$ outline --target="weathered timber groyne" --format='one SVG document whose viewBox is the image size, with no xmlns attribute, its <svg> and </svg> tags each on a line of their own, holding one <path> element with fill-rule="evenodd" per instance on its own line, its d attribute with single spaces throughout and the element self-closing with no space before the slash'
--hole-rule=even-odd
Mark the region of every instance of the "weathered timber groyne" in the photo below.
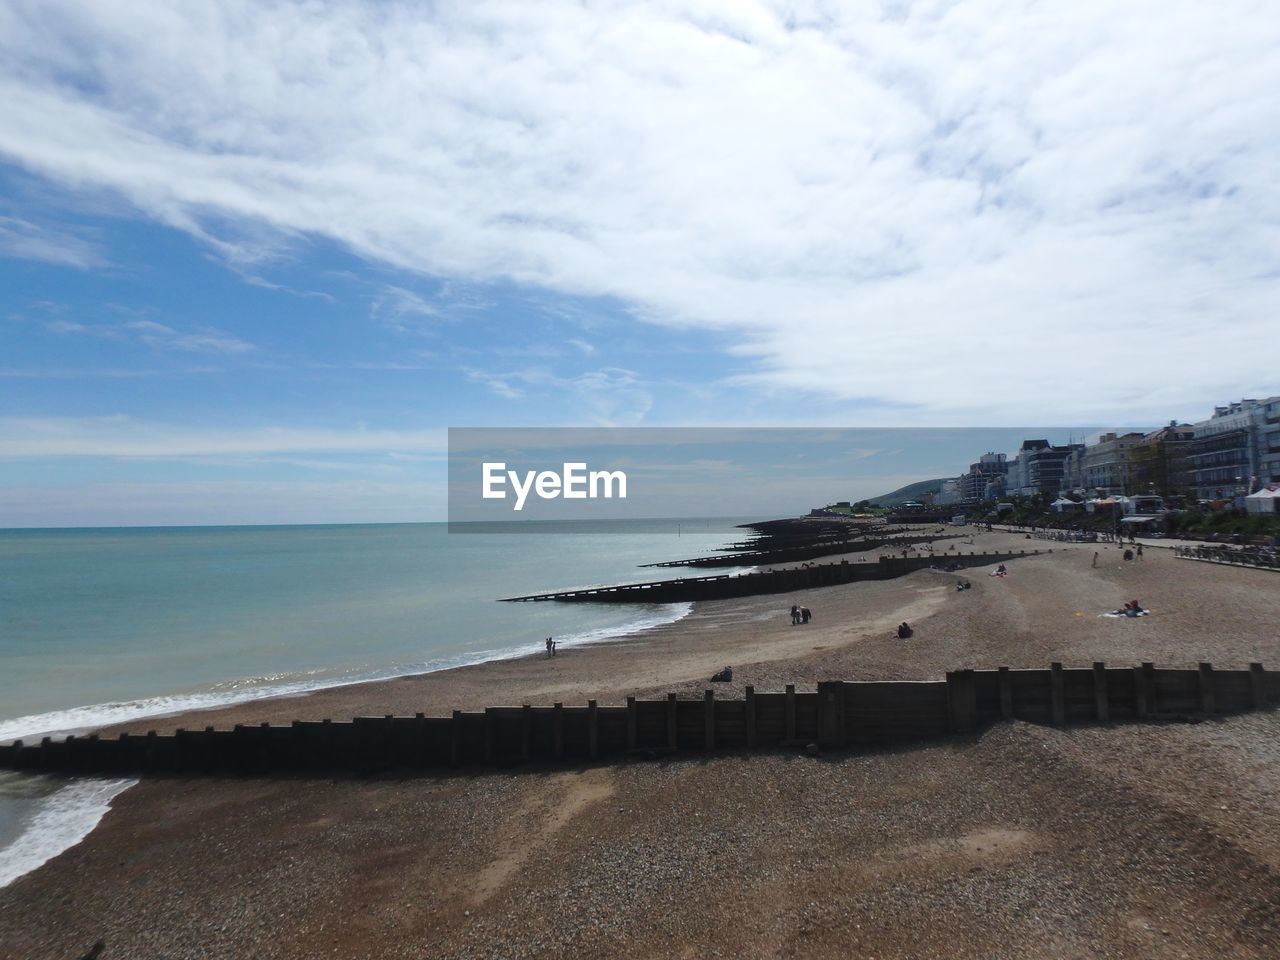
<svg viewBox="0 0 1280 960">
<path fill-rule="evenodd" d="M 944 553 L 905 557 L 880 556 L 876 562 L 845 561 L 774 570 L 755 571 L 741 574 L 685 578 L 502 598 L 504 602 L 559 601 L 563 602 L 654 603 L 688 602 L 779 593 L 865 581 L 890 579 L 923 569 L 969 568 L 1037 555 L 1042 551 L 1015 551 L 970 553 Z"/>
<path fill-rule="evenodd" d="M 687 559 L 640 564 L 644 568 L 756 566 L 766 564 L 803 561 L 836 554 L 863 552 L 885 547 L 892 549 L 922 543 L 957 538 L 961 535 L 935 535 L 897 536 L 899 537 L 838 540 L 825 540 L 798 545 L 716 554 Z"/>
<path fill-rule="evenodd" d="M 557 761 L 566 762 L 816 745 L 825 748 L 886 745 L 974 731 L 988 723 L 1014 719 L 1057 725 L 1084 722 L 1145 722 L 1267 709 L 1280 702 L 1280 675 L 1255 663 L 1243 670 L 1218 670 L 1203 662 L 1195 669 L 1157 669 L 1150 663 L 1114 669 L 1097 662 L 1086 668 L 1066 668 L 1056 662 L 1046 669 L 959 670 L 940 681 L 842 681 L 818 683 L 816 692 L 757 693 L 749 686 L 741 698 L 719 699 L 710 688 L 700 698 L 628 699 L 624 705 L 500 706 L 443 717 L 371 717 L 342 721 L 296 721 L 289 726 L 250 726 L 104 738 L 95 735 L 0 746 L 0 768 L 68 774 L 162 773 L 192 775 L 369 774 L 384 770 L 434 770 Z"/>
</svg>

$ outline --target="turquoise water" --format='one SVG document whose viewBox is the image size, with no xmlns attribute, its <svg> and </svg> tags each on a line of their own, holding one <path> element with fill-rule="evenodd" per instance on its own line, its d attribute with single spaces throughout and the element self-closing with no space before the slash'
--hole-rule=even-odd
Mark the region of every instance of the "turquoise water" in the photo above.
<svg viewBox="0 0 1280 960">
<path fill-rule="evenodd" d="M 449 534 L 445 524 L 0 531 L 0 741 L 89 728 L 112 722 L 539 651 L 548 634 L 566 646 L 613 637 L 683 616 L 688 605 L 502 604 L 496 598 L 572 587 L 659 579 L 683 572 L 638 569 L 637 564 L 702 555 L 746 535 L 736 520 L 619 521 L 604 525 L 608 533 Z M 4 886 L 84 838 L 129 780 L 49 778 L 0 772 L 0 886 Z"/>
<path fill-rule="evenodd" d="M 449 534 L 444 524 L 0 531 L 0 741 L 58 730 L 75 730 L 135 717 L 534 652 L 550 634 L 566 645 L 613 636 L 683 615 L 684 605 L 624 606 L 498 603 L 496 598 L 553 589 L 662 578 L 677 573 L 638 569 L 640 563 L 695 556 L 745 536 L 734 520 L 684 521 L 673 521 L 622 521 L 609 525 L 610 533 Z"/>
</svg>

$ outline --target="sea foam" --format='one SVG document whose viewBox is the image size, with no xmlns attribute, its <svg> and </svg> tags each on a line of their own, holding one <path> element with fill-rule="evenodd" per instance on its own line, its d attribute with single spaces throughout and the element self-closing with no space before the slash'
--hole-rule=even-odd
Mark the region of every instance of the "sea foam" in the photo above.
<svg viewBox="0 0 1280 960">
<path fill-rule="evenodd" d="M 78 843 L 95 827 L 108 810 L 114 797 L 138 781 L 133 779 L 74 779 L 34 803 L 34 809 L 21 834 L 6 847 L 0 850 L 0 887 L 6 886 Z"/>
<path fill-rule="evenodd" d="M 0 743 L 49 735 L 65 736 L 138 720 L 222 707 L 270 697 L 303 695 L 313 691 L 353 684 L 435 672 L 446 669 L 526 656 L 542 651 L 541 643 L 481 651 L 338 675 L 318 671 L 242 679 L 217 685 L 205 690 L 126 701 L 95 704 L 0 720 Z M 555 637 L 558 647 L 566 648 L 618 639 L 683 619 L 692 609 L 691 603 L 673 603 L 623 625 L 599 628 Z"/>
</svg>

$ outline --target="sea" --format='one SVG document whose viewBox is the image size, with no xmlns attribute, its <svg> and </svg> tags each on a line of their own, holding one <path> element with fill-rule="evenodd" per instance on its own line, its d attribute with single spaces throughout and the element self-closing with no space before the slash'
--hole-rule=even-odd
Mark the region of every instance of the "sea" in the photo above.
<svg viewBox="0 0 1280 960">
<path fill-rule="evenodd" d="M 753 517 L 530 524 L 480 533 L 451 532 L 445 523 L 341 525 L 0 530 L 0 742 L 90 730 L 123 721 L 537 653 L 550 635 L 563 647 L 607 641 L 686 616 L 689 604 L 614 605 L 498 602 L 501 598 L 558 590 L 668 578 L 698 571 L 643 569 L 641 564 L 707 555 L 750 534 L 739 526 Z M 0 772 L 0 887 L 82 839 L 132 779 L 62 779 Z"/>
</svg>

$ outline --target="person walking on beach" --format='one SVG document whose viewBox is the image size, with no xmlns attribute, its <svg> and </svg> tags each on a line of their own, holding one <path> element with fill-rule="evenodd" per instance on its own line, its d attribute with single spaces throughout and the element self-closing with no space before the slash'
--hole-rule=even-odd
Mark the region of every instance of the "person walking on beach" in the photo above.
<svg viewBox="0 0 1280 960">
<path fill-rule="evenodd" d="M 545 639 L 545 645 L 548 659 L 554 656 L 554 642 L 551 636 Z"/>
<path fill-rule="evenodd" d="M 1143 558 L 1143 546 L 1140 542 L 1136 546 L 1136 557 L 1140 562 Z"/>
<path fill-rule="evenodd" d="M 1098 563 L 1099 554 L 1096 550 L 1093 554 L 1092 562 L 1091 566 L 1096 568 Z"/>
</svg>

